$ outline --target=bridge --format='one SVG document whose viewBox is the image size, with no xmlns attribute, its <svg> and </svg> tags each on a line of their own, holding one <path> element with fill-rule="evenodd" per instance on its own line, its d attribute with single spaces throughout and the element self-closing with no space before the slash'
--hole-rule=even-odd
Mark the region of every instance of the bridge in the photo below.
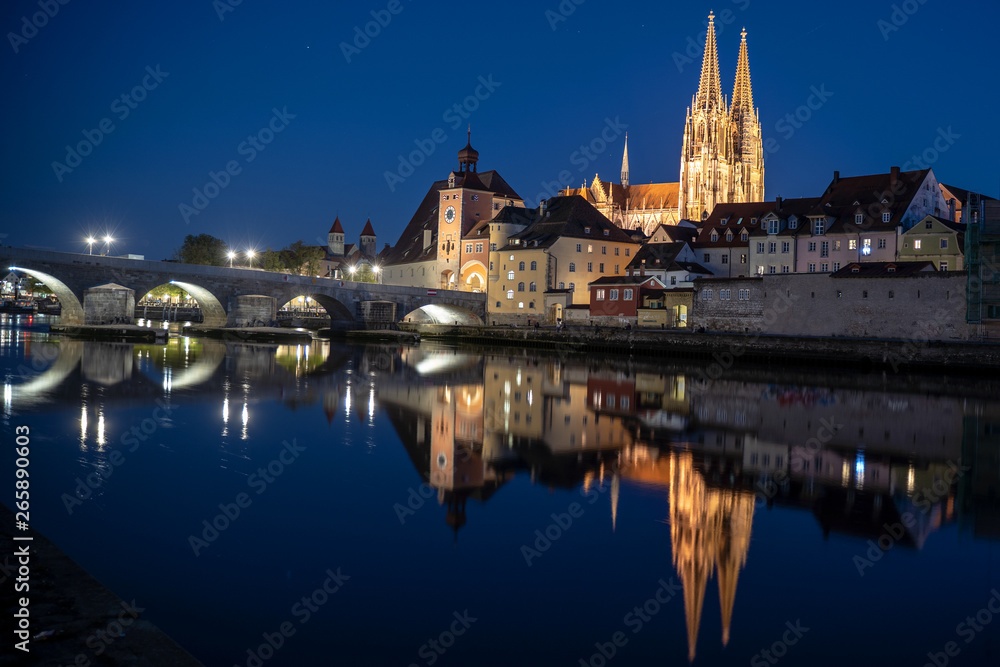
<svg viewBox="0 0 1000 667">
<path fill-rule="evenodd" d="M 216 328 L 238 326 L 254 320 L 270 321 L 276 318 L 278 309 L 299 297 L 309 297 L 322 306 L 330 317 L 332 326 L 348 327 L 405 320 L 415 323 L 481 325 L 486 315 L 486 294 L 355 282 L 271 272 L 257 269 L 219 267 L 4 247 L 0 247 L 0 263 L 18 273 L 32 276 L 54 293 L 62 305 L 61 323 L 70 325 L 95 324 L 117 317 L 134 319 L 135 301 L 159 286 L 171 284 L 185 290 L 200 305 L 204 318 L 202 326 Z"/>
</svg>

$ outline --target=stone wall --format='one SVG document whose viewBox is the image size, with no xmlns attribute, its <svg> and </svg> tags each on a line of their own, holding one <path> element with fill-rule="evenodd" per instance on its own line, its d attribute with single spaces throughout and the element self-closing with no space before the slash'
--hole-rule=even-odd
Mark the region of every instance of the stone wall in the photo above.
<svg viewBox="0 0 1000 667">
<path fill-rule="evenodd" d="M 124 322 L 133 318 L 135 303 L 134 291 L 119 285 L 105 285 L 84 290 L 84 324 L 106 324 Z"/>
<path fill-rule="evenodd" d="M 228 319 L 227 326 L 234 327 L 243 326 L 254 323 L 267 325 L 276 318 L 276 311 L 277 307 L 275 298 L 261 295 L 241 295 L 230 297 L 228 305 Z"/>
<path fill-rule="evenodd" d="M 717 278 L 696 280 L 691 313 L 689 317 L 689 326 L 696 329 L 703 328 L 715 332 L 758 333 L 764 330 L 764 278 Z M 748 298 L 740 298 L 741 290 L 749 294 Z"/>
</svg>

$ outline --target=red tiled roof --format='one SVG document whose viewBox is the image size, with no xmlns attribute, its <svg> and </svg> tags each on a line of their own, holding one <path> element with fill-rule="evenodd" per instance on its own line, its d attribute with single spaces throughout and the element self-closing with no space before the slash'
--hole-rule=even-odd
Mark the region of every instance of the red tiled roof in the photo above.
<svg viewBox="0 0 1000 667">
<path fill-rule="evenodd" d="M 330 233 L 344 233 L 344 230 L 342 226 L 338 216 L 335 220 L 330 230 Z"/>
<path fill-rule="evenodd" d="M 371 223 L 369 218 L 361 232 L 361 236 L 376 236 Z"/>
</svg>

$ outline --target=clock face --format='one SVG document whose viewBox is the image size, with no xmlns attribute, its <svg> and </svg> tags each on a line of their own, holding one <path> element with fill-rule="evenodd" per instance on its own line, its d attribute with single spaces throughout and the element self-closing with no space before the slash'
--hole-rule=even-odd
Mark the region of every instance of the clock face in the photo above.
<svg viewBox="0 0 1000 667">
<path fill-rule="evenodd" d="M 446 222 L 450 223 L 454 221 L 456 213 L 454 206 L 449 206 L 445 212 L 445 218 Z"/>
</svg>

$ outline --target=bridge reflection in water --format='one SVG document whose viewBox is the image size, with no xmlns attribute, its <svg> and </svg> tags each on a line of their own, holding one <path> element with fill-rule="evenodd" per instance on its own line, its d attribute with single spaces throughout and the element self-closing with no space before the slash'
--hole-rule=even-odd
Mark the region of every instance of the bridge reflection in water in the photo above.
<svg viewBox="0 0 1000 667">
<path fill-rule="evenodd" d="M 958 522 L 979 539 L 1000 537 L 1000 515 L 993 500 L 1000 488 L 997 461 L 1000 415 L 994 382 L 980 382 L 956 395 L 889 387 L 877 392 L 864 388 L 867 379 L 834 378 L 827 387 L 815 387 L 794 376 L 744 376 L 707 383 L 695 380 L 697 369 L 680 366 L 604 365 L 585 360 L 473 353 L 428 345 L 343 347 L 324 342 L 294 346 L 236 344 L 176 337 L 166 345 L 130 345 L 73 341 L 0 331 L 0 349 L 23 345 L 26 365 L 44 357 L 40 372 L 4 378 L 4 411 L 60 403 L 80 408 L 80 447 L 105 447 L 102 418 L 111 406 L 156 398 L 171 403 L 223 398 L 219 409 L 221 434 L 248 438 L 255 401 L 248 387 L 277 393 L 289 409 L 321 403 L 328 419 L 370 422 L 379 410 L 388 416 L 420 480 L 434 489 L 452 540 L 458 542 L 463 525 L 518 475 L 548 489 L 604 488 L 609 540 L 629 507 L 621 502 L 628 488 L 663 495 L 672 565 L 683 588 L 689 660 L 695 660 L 705 601 L 714 581 L 721 616 L 718 642 L 725 646 L 741 620 L 736 600 L 740 576 L 750 560 L 755 511 L 777 506 L 810 512 L 824 535 L 838 534 L 866 544 L 907 511 L 916 516 L 897 544 L 918 551 L 945 525 Z M 961 477 L 949 473 L 955 466 L 969 466 Z"/>
</svg>

